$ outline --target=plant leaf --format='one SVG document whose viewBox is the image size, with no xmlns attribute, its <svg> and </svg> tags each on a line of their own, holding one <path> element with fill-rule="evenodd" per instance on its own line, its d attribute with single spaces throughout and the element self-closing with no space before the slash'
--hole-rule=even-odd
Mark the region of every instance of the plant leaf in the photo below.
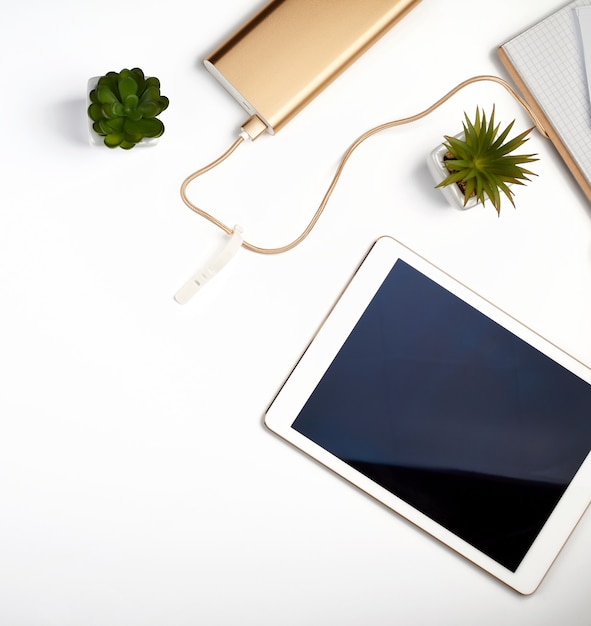
<svg viewBox="0 0 591 626">
<path fill-rule="evenodd" d="M 102 105 L 98 103 L 92 103 L 88 108 L 88 115 L 92 121 L 96 122 L 102 118 Z"/>
<path fill-rule="evenodd" d="M 137 112 L 140 116 L 145 118 L 154 117 L 161 112 L 161 107 L 156 102 L 152 101 L 148 101 L 138 105 Z"/>
<path fill-rule="evenodd" d="M 121 98 L 121 102 L 126 102 L 130 96 L 135 96 L 137 99 L 138 86 L 136 82 L 131 76 L 127 75 L 119 79 L 118 84 L 119 93 Z"/>
<path fill-rule="evenodd" d="M 97 95 L 98 101 L 102 104 L 111 104 L 119 101 L 116 95 L 110 87 L 104 84 L 100 84 L 97 88 Z"/>
<path fill-rule="evenodd" d="M 120 132 L 113 132 L 106 135 L 104 139 L 105 145 L 111 148 L 117 147 L 121 144 L 124 139 L 124 133 Z"/>
<path fill-rule="evenodd" d="M 136 110 L 139 103 L 139 97 L 135 94 L 128 94 L 123 100 L 123 106 L 126 113 Z"/>
</svg>

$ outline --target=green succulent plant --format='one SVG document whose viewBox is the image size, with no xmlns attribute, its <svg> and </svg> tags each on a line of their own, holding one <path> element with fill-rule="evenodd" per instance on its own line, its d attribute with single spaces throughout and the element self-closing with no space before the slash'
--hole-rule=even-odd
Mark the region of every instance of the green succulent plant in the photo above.
<svg viewBox="0 0 591 626">
<path fill-rule="evenodd" d="M 530 180 L 527 175 L 536 175 L 521 165 L 537 161 L 536 154 L 525 154 L 517 155 L 511 154 L 525 143 L 532 128 L 509 140 L 507 138 L 514 124 L 515 119 L 499 134 L 500 124 L 495 126 L 494 106 L 488 122 L 485 114 L 477 107 L 473 123 L 464 112 L 465 120 L 463 124 L 464 139 L 446 135 L 444 144 L 448 152 L 443 159 L 449 174 L 437 187 L 441 187 L 452 184 L 458 184 L 464 195 L 464 206 L 473 195 L 484 205 L 486 197 L 490 200 L 496 211 L 500 215 L 501 191 L 515 207 L 513 192 L 508 185 L 513 184 L 523 185 Z"/>
<path fill-rule="evenodd" d="M 97 85 L 89 94 L 90 102 L 87 113 L 93 124 L 93 129 L 104 138 L 105 145 L 111 148 L 120 147 L 124 149 L 131 149 L 144 138 L 158 138 L 164 133 L 164 124 L 156 117 L 169 106 L 169 99 L 160 93 L 160 81 L 154 77 L 146 78 L 143 71 L 138 68 L 130 69 L 124 69 L 119 72 L 110 72 L 99 78 Z"/>
</svg>

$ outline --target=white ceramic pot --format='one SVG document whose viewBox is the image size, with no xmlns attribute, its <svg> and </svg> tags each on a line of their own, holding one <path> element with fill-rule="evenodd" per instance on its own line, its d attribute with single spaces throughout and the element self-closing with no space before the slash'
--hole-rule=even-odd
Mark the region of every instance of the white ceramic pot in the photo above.
<svg viewBox="0 0 591 626">
<path fill-rule="evenodd" d="M 93 123 L 87 113 L 86 115 L 88 126 L 88 133 L 89 141 L 92 146 L 99 146 L 104 148 L 108 147 L 104 143 L 104 137 L 98 134 L 93 128 Z M 96 76 L 89 79 L 87 83 L 87 91 L 86 93 L 87 107 L 91 105 L 90 97 L 90 93 L 96 86 L 100 77 Z M 135 147 L 148 147 L 153 146 L 158 142 L 159 138 L 148 138 L 144 137 Z M 110 150 L 113 148 L 107 148 Z"/>
</svg>

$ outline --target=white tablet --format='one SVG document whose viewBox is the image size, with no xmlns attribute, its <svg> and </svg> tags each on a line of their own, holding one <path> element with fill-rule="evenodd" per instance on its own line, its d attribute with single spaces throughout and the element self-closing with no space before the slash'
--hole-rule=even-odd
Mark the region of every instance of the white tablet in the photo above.
<svg viewBox="0 0 591 626">
<path fill-rule="evenodd" d="M 516 590 L 525 594 L 534 592 L 591 500 L 591 370 L 394 240 L 386 236 L 375 243 L 267 410 L 264 420 L 269 429 Z"/>
</svg>

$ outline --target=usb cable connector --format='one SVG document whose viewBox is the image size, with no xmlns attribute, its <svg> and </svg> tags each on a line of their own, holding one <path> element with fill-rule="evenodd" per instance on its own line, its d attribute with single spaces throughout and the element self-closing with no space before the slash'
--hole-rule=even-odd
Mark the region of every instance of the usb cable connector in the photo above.
<svg viewBox="0 0 591 626">
<path fill-rule="evenodd" d="M 248 121 L 243 124 L 241 128 L 241 135 L 245 139 L 249 139 L 252 141 L 256 140 L 257 138 L 267 130 L 267 125 L 256 115 L 251 116 Z"/>
</svg>

